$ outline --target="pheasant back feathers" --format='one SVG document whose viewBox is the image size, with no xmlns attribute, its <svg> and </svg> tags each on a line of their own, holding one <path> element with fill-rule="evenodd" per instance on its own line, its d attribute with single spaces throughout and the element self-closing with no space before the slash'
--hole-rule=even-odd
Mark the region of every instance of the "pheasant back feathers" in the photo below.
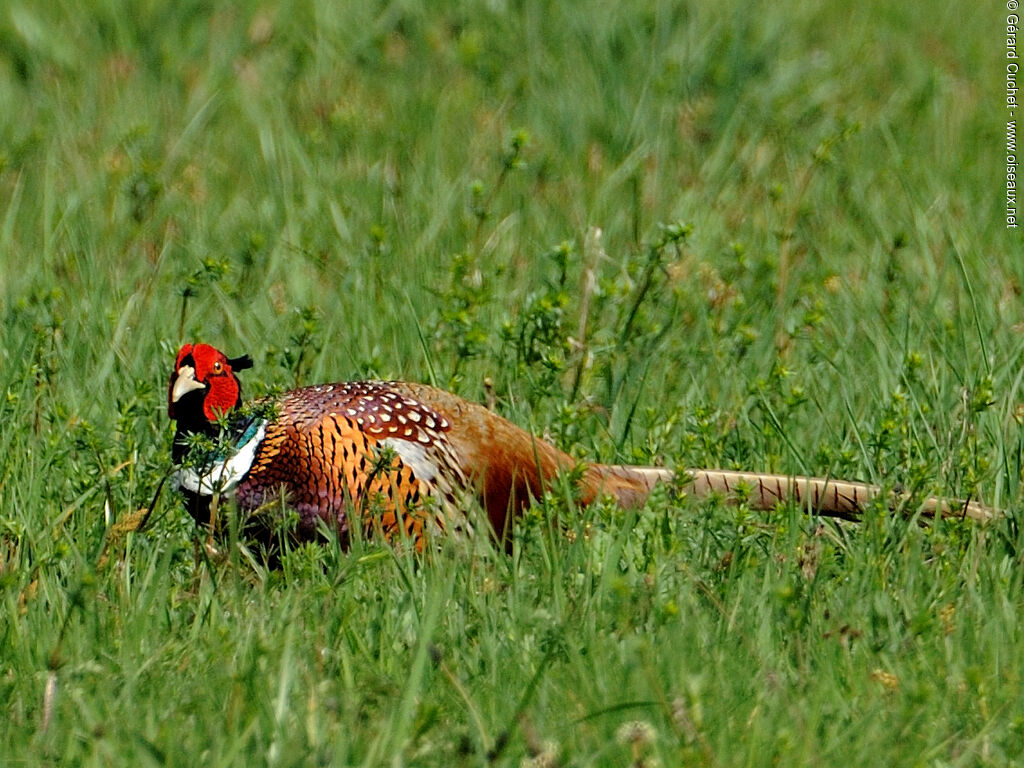
<svg viewBox="0 0 1024 768">
<path fill-rule="evenodd" d="M 378 527 L 388 536 L 404 533 L 419 539 L 427 530 L 446 531 L 457 526 L 459 494 L 469 483 L 446 439 L 451 427 L 449 420 L 423 403 L 404 396 L 389 383 L 372 381 L 308 387 L 287 392 L 277 404 L 278 417 L 267 426 L 265 438 L 257 451 L 245 480 L 239 484 L 236 495 L 242 508 L 253 509 L 277 499 L 281 488 L 286 488 L 288 504 L 299 513 L 299 535 L 311 536 L 321 521 L 347 538 L 354 515 L 367 533 Z"/>
</svg>

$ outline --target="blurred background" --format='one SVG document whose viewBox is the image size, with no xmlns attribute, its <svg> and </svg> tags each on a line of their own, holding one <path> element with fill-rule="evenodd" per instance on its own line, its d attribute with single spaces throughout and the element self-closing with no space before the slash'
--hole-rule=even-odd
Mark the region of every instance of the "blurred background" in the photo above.
<svg viewBox="0 0 1024 768">
<path fill-rule="evenodd" d="M 860 759 L 878 765 L 1000 765 L 1018 759 L 1022 731 L 1019 552 L 1024 254 L 1018 233 L 1005 230 L 1004 10 L 948 2 L 863 3 L 495 0 L 360 2 L 324 0 L 7 0 L 0 5 L 0 619 L 0 699 L 7 714 L 0 749 L 9 761 L 81 764 L 409 764 L 630 765 L 818 765 Z M 301 384 L 372 376 L 432 382 L 490 406 L 583 459 L 833 475 L 926 493 L 979 498 L 1011 514 L 993 527 L 921 526 L 879 513 L 859 527 L 823 526 L 794 508 L 766 514 L 658 493 L 640 517 L 601 507 L 582 514 L 556 493 L 526 517 L 511 555 L 450 547 L 420 562 L 370 543 L 350 555 L 315 546 L 288 554 L 282 572 L 267 574 L 231 548 L 225 562 L 202 560 L 191 522 L 161 481 L 170 468 L 166 380 L 179 344 L 202 340 L 257 362 L 242 378 L 247 396 Z M 127 537 L 119 524 L 155 500 L 158 508 L 145 533 Z"/>
</svg>

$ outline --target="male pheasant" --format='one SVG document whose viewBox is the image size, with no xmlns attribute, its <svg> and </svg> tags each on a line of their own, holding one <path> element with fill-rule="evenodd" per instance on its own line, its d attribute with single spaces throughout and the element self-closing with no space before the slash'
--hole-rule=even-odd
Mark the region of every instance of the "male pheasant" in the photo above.
<svg viewBox="0 0 1024 768">
<path fill-rule="evenodd" d="M 280 499 L 299 514 L 291 535 L 303 541 L 317 537 L 325 524 L 347 545 L 355 524 L 366 534 L 379 530 L 388 538 L 408 537 L 421 549 L 427 535 L 470 527 L 464 513 L 470 495 L 479 501 L 496 535 L 507 535 L 511 519 L 543 491 L 558 473 L 576 470 L 580 503 L 586 505 L 605 494 L 626 508 L 642 504 L 656 483 L 674 478 L 667 469 L 594 464 L 579 468 L 570 456 L 479 405 L 428 385 L 393 381 L 359 381 L 298 388 L 243 409 L 237 372 L 253 366 L 250 357 L 229 358 L 209 344 L 186 344 L 179 350 L 169 382 L 169 417 L 177 423 L 172 458 L 180 466 L 176 478 L 193 518 L 209 525 L 211 499 L 233 495 L 243 514 L 278 508 Z M 823 515 L 855 518 L 865 503 L 882 493 L 876 486 L 826 479 L 699 469 L 687 471 L 688 491 L 698 496 L 741 492 L 752 507 L 768 510 L 790 499 Z M 919 505 L 924 514 L 956 514 L 984 521 L 992 512 L 976 502 L 949 504 L 931 497 Z M 219 446 L 198 451 L 191 434 L 219 441 Z M 260 526 L 263 540 L 270 526 Z"/>
</svg>

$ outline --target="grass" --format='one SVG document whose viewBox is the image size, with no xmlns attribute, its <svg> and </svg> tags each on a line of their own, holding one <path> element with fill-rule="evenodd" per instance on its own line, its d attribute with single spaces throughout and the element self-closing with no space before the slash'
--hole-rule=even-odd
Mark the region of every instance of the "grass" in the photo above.
<svg viewBox="0 0 1024 768">
<path fill-rule="evenodd" d="M 4 317 L 0 378 L 0 765 L 765 765 L 1005 765 L 1017 762 L 1024 733 L 1021 534 L 1021 241 L 1002 228 L 1001 12 L 964 14 L 957 4 L 718 3 L 713 11 L 674 2 L 488 3 L 144 2 L 10 2 L 0 18 L 0 310 Z M 258 360 L 244 380 L 249 396 L 280 386 L 374 375 L 432 381 L 484 402 L 584 459 L 828 474 L 982 499 L 1009 514 L 984 530 L 952 521 L 923 526 L 872 510 L 860 526 L 822 522 L 785 507 L 767 516 L 659 491 L 641 513 L 575 508 L 569 493 L 551 493 L 522 520 L 508 556 L 484 540 L 449 544 L 421 558 L 371 542 L 291 551 L 277 573 L 254 568 L 237 549 L 221 564 L 195 558 L 190 525 L 165 486 L 170 439 L 165 380 L 178 344 L 200 339 Z M 124 537 L 116 523 L 159 501 L 146 531 Z"/>
</svg>

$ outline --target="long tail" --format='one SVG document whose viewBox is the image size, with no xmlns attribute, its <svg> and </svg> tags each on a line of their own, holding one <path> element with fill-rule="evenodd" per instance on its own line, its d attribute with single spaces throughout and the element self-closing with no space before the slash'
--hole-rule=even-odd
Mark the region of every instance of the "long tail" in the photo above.
<svg viewBox="0 0 1024 768">
<path fill-rule="evenodd" d="M 876 485 L 825 478 L 704 469 L 688 469 L 685 491 L 701 499 L 717 493 L 729 499 L 742 498 L 755 509 L 768 510 L 783 502 L 792 501 L 821 515 L 857 520 L 869 502 L 884 495 L 890 508 L 896 509 L 911 501 L 909 494 L 887 493 Z M 622 506 L 633 507 L 641 505 L 657 483 L 674 481 L 675 473 L 668 469 L 607 465 L 594 465 L 588 469 L 587 484 L 595 494 L 611 494 Z M 913 502 L 911 509 L 927 516 L 960 517 L 985 522 L 999 516 L 996 511 L 976 501 L 960 501 L 928 497 Z"/>
</svg>

